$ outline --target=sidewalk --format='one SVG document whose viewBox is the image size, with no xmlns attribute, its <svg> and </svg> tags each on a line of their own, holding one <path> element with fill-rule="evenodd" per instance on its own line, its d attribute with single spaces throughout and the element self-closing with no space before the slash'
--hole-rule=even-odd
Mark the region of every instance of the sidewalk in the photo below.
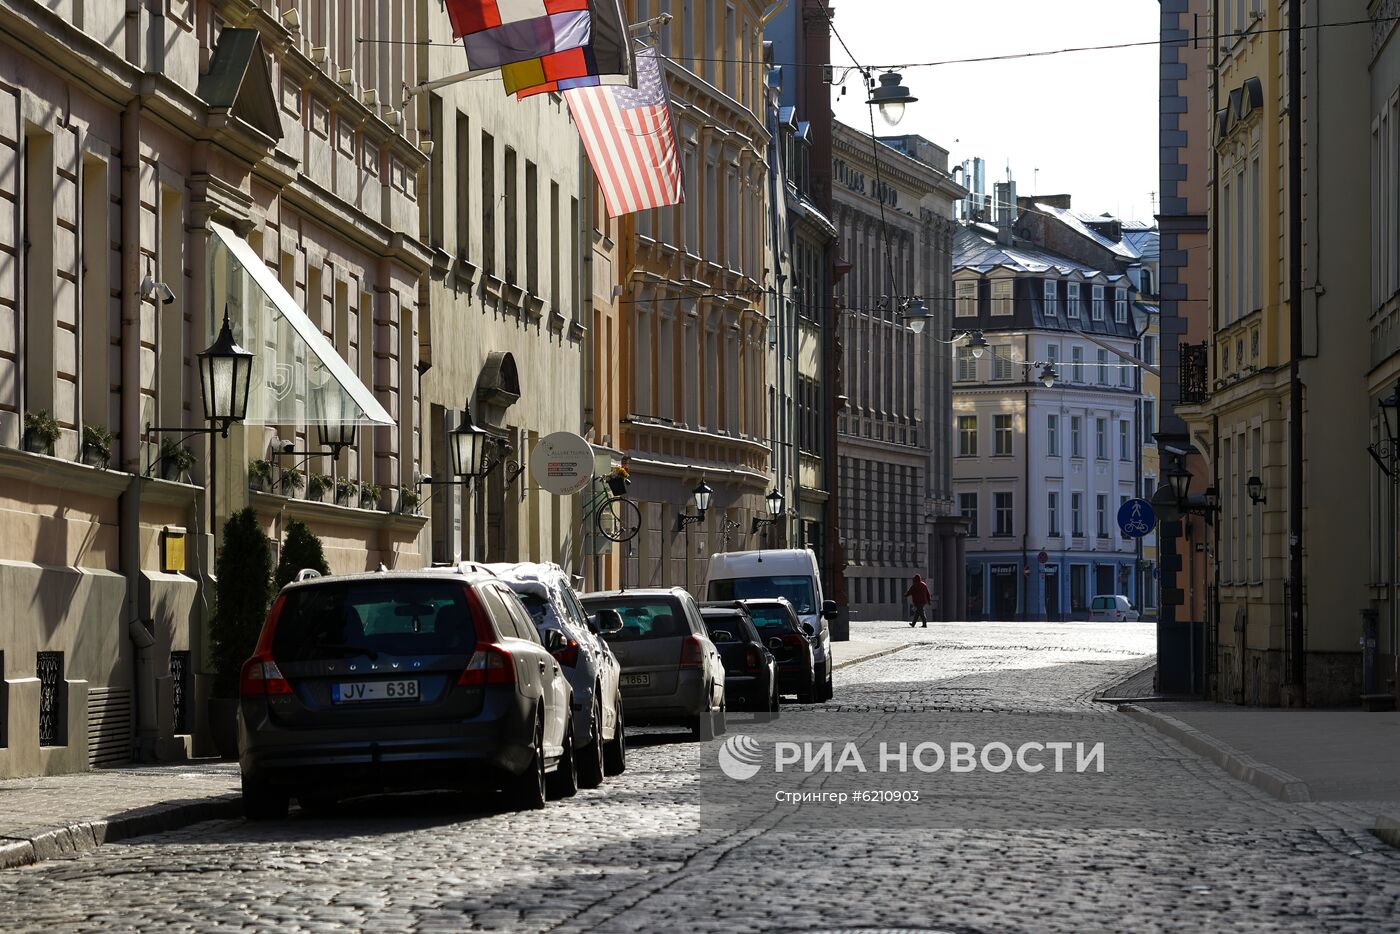
<svg viewBox="0 0 1400 934">
<path fill-rule="evenodd" d="M 106 842 L 181 827 L 204 820 L 233 817 L 241 813 L 238 792 L 238 771 L 236 763 L 208 763 L 102 769 L 78 774 L 0 781 L 0 871 L 61 855 L 86 852 Z"/>
<path fill-rule="evenodd" d="M 1153 727 L 1214 762 L 1234 776 L 1286 801 L 1350 802 L 1375 815 L 1378 836 L 1400 847 L 1400 712 L 1375 713 L 1358 710 L 1319 710 L 1261 709 L 1195 701 L 1181 702 L 1147 701 L 1119 706 L 1118 710 Z"/>
<path fill-rule="evenodd" d="M 833 670 L 837 670 L 857 663 L 897 652 L 907 647 L 908 643 L 901 642 L 894 644 L 888 641 L 876 641 L 855 640 L 840 642 L 832 642 Z"/>
</svg>

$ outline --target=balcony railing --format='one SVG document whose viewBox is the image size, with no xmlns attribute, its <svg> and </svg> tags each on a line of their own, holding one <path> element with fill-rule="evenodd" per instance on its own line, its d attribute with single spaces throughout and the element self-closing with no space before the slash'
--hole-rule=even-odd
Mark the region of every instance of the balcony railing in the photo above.
<svg viewBox="0 0 1400 934">
<path fill-rule="evenodd" d="M 1206 403 L 1210 399 L 1209 358 L 1207 343 L 1203 342 L 1199 344 L 1182 344 L 1179 349 L 1180 361 L 1179 375 L 1180 405 L 1196 405 Z"/>
</svg>

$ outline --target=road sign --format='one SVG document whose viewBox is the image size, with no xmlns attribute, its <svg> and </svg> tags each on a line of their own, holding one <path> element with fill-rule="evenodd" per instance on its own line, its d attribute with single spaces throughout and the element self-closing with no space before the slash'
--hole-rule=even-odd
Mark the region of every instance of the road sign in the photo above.
<svg viewBox="0 0 1400 934">
<path fill-rule="evenodd" d="M 1119 511 L 1117 519 L 1120 528 L 1125 536 L 1131 538 L 1143 538 L 1155 531 L 1156 521 L 1155 513 L 1150 503 L 1142 499 L 1132 499 L 1123 504 Z"/>
<path fill-rule="evenodd" d="M 1049 557 L 1048 552 L 1041 550 L 1036 557 L 1039 564 L 1044 565 L 1049 562 Z"/>
</svg>

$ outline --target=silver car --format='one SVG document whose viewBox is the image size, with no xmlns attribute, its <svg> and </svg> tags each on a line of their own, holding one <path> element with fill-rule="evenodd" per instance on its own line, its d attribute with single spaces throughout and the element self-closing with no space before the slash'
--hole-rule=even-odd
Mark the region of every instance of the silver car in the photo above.
<svg viewBox="0 0 1400 934">
<path fill-rule="evenodd" d="M 565 648 L 553 654 L 562 666 L 573 692 L 573 723 L 579 784 L 586 789 L 600 786 L 605 775 L 620 775 L 625 769 L 626 756 L 619 662 L 579 601 L 565 570 L 552 563 L 489 564 L 485 567 L 515 592 L 530 614 L 542 638 L 552 631 L 561 633 L 566 641 Z"/>
<path fill-rule="evenodd" d="M 621 665 L 621 686 L 629 724 L 686 725 L 696 740 L 708 740 L 725 729 L 725 671 L 721 654 L 710 639 L 698 607 L 691 595 L 680 588 L 603 593 L 584 596 L 584 607 L 596 617 L 600 629 Z"/>
</svg>

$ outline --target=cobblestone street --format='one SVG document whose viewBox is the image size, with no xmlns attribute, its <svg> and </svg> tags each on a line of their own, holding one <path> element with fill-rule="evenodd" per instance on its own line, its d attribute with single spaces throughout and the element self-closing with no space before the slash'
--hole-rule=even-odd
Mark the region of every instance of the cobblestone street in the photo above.
<svg viewBox="0 0 1400 934">
<path fill-rule="evenodd" d="M 487 802 L 446 795 L 361 799 L 332 819 L 312 819 L 296 812 L 284 823 L 209 822 L 171 833 L 107 845 L 91 854 L 0 874 L 6 930 L 547 931 L 813 931 L 860 928 L 928 929 L 951 932 L 1213 930 L 1400 931 L 1400 854 L 1370 836 L 1359 813 L 1337 804 L 1284 804 L 1231 777 L 1156 732 L 1090 700 L 1093 693 L 1143 666 L 1156 632 L 1150 624 L 967 624 L 912 630 L 903 624 L 854 624 L 852 639 L 909 647 L 838 669 L 832 710 L 868 716 L 946 711 L 962 737 L 988 743 L 1031 718 L 1080 741 L 1106 744 L 1108 771 L 1150 793 L 1130 799 L 1136 814 L 1087 776 L 1060 774 L 1047 784 L 1012 775 L 974 776 L 997 784 L 999 807 L 1019 820 L 995 820 L 973 802 L 958 826 L 947 829 L 861 830 L 830 825 L 818 808 L 800 822 L 778 813 L 731 832 L 704 821 L 701 756 L 712 762 L 716 746 L 681 743 L 679 734 L 655 731 L 634 736 L 626 775 L 542 812 L 499 812 Z"/>
</svg>

